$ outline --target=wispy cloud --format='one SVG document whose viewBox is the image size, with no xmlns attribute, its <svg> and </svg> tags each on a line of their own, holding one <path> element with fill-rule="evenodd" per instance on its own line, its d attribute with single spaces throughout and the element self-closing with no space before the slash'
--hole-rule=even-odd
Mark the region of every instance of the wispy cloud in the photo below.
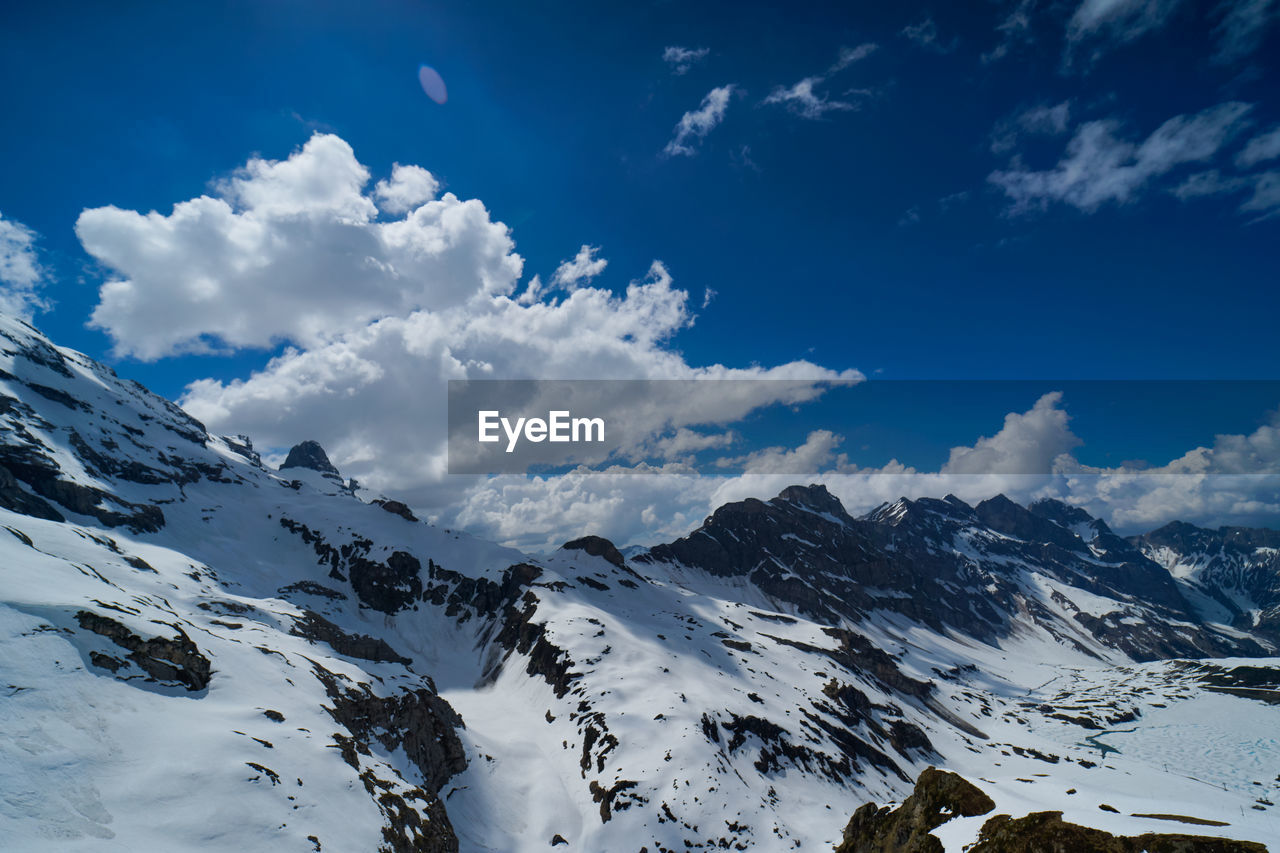
<svg viewBox="0 0 1280 853">
<path fill-rule="evenodd" d="M 936 24 L 931 16 L 927 16 L 923 20 L 903 28 L 899 33 L 904 37 L 921 48 L 939 53 L 948 53 L 953 51 L 957 48 L 959 43 L 957 37 L 945 42 L 941 37 Z"/>
<path fill-rule="evenodd" d="M 730 152 L 730 159 L 733 164 L 741 168 L 750 170 L 759 173 L 762 171 L 760 167 L 751 156 L 751 147 L 746 144 L 742 144 L 737 152 Z"/>
<path fill-rule="evenodd" d="M 36 233 L 23 224 L 11 219 L 6 219 L 0 213 L 0 310 L 29 320 L 35 310 L 47 307 L 47 303 L 40 297 L 39 291 L 44 283 L 45 273 L 38 260 L 35 248 Z"/>
<path fill-rule="evenodd" d="M 864 43 L 854 47 L 842 46 L 839 51 L 837 61 L 828 69 L 828 75 L 838 73 L 854 63 L 862 60 L 868 57 L 879 48 L 875 43 Z"/>
<path fill-rule="evenodd" d="M 1120 122 L 1112 120 L 1090 121 L 1079 126 L 1057 165 L 1045 170 L 1029 170 L 1016 156 L 1008 169 L 992 172 L 987 180 L 1003 191 L 1012 202 L 1011 212 L 1017 213 L 1046 208 L 1052 202 L 1061 202 L 1090 213 L 1109 201 L 1122 204 L 1132 201 L 1148 184 L 1185 164 L 1209 161 L 1244 128 L 1251 105 L 1239 102 L 1225 102 L 1192 115 L 1179 115 L 1165 122 L 1139 144 L 1122 138 Z"/>
<path fill-rule="evenodd" d="M 826 78 L 820 76 L 805 78 L 790 87 L 777 87 L 762 102 L 769 105 L 783 105 L 797 114 L 808 119 L 818 119 L 827 113 L 833 111 L 850 111 L 856 108 L 852 103 L 828 98 L 825 94 L 815 92 L 815 87 L 823 83 Z"/>
<path fill-rule="evenodd" d="M 1217 12 L 1223 17 L 1213 31 L 1218 43 L 1213 59 L 1217 64 L 1225 64 L 1239 60 L 1253 53 L 1260 45 L 1268 27 L 1280 19 L 1280 3 L 1275 0 L 1228 0 L 1219 6 Z"/>
<path fill-rule="evenodd" d="M 995 47 L 981 56 L 981 61 L 985 64 L 1000 60 L 1018 45 L 1029 43 L 1033 40 L 1032 27 L 1032 14 L 1036 5 L 1036 0 L 1019 0 L 1016 4 L 995 28 L 1000 35 L 1000 41 Z"/>
<path fill-rule="evenodd" d="M 1245 212 L 1255 212 L 1261 215 L 1254 221 L 1274 218 L 1280 215 L 1280 170 L 1272 170 L 1253 177 L 1252 195 L 1241 206 L 1240 211 Z"/>
<path fill-rule="evenodd" d="M 1132 41 L 1163 26 L 1183 0 L 1082 0 L 1067 23 L 1064 67 L 1070 68 L 1086 46 L 1091 46 L 1088 62 L 1095 60 L 1109 49 Z"/>
<path fill-rule="evenodd" d="M 837 100 L 818 90 L 833 75 L 874 53 L 879 48 L 873 43 L 866 43 L 853 47 L 842 47 L 836 60 L 824 74 L 806 77 L 791 86 L 776 86 L 761 103 L 765 105 L 779 105 L 804 118 L 816 120 L 833 111 L 850 111 L 858 109 L 858 104 L 849 101 Z M 850 90 L 844 94 L 869 94 L 863 91 Z"/>
<path fill-rule="evenodd" d="M 692 67 L 706 58 L 709 53 L 709 48 L 704 47 L 696 48 L 688 48 L 680 46 L 667 46 L 664 51 L 662 57 L 671 69 L 672 74 L 679 76 L 686 74 Z"/>
<path fill-rule="evenodd" d="M 1064 133 L 1068 128 L 1072 103 L 1068 100 L 1054 105 L 1039 104 L 997 122 L 991 133 L 990 149 L 993 153 L 1000 154 L 1014 149 L 1023 135 L 1055 135 Z"/>
<path fill-rule="evenodd" d="M 717 126 L 723 121 L 731 98 L 736 87 L 730 84 L 712 89 L 703 99 L 698 109 L 685 113 L 675 127 L 675 135 L 664 148 L 664 153 L 670 156 L 695 156 L 696 150 L 692 143 L 702 140 Z"/>
<path fill-rule="evenodd" d="M 1271 219 L 1280 216 L 1280 170 L 1272 170 L 1251 175 L 1223 175 L 1217 168 L 1191 175 L 1170 192 L 1183 201 L 1205 197 L 1248 193 L 1248 197 L 1238 207 L 1240 213 L 1254 215 L 1253 222 Z"/>
<path fill-rule="evenodd" d="M 1249 174 L 1226 175 L 1216 168 L 1191 175 L 1171 191 L 1178 198 L 1184 200 L 1211 196 L 1249 194 L 1238 206 L 1241 213 L 1256 215 L 1253 222 L 1271 219 L 1280 216 L 1280 170 L 1275 169 Z M 1234 158 L 1234 165 L 1240 170 L 1245 171 L 1260 164 L 1280 159 L 1280 126 L 1250 138 Z"/>
<path fill-rule="evenodd" d="M 1280 158 L 1280 126 L 1251 138 L 1235 159 L 1236 165 L 1242 168 L 1248 168 L 1262 162 Z"/>
</svg>

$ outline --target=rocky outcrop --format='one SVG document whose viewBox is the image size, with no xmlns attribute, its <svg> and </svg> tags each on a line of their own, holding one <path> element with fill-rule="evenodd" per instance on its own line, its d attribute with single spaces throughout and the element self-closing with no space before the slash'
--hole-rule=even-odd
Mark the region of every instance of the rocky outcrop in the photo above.
<svg viewBox="0 0 1280 853">
<path fill-rule="evenodd" d="M 1018 819 L 1000 814 L 987 821 L 980 831 L 978 843 L 970 849 L 970 853 L 1267 853 L 1267 848 L 1260 843 L 1203 836 L 1146 833 L 1138 836 L 1118 836 L 1099 830 L 1062 821 L 1062 812 L 1037 812 Z"/>
<path fill-rule="evenodd" d="M 320 615 L 304 609 L 302 618 L 296 620 L 290 633 L 307 639 L 326 643 L 339 654 L 376 662 L 389 662 L 407 665 L 413 663 L 411 659 L 399 655 L 391 646 L 381 639 L 362 634 L 347 633 Z"/>
<path fill-rule="evenodd" d="M 454 709 L 431 688 L 405 689 L 391 696 L 376 695 L 367 684 L 350 685 L 349 681 L 313 662 L 313 671 L 333 703 L 328 712 L 349 734 L 336 733 L 332 736 L 344 760 L 358 772 L 366 790 L 384 815 L 384 849 L 396 853 L 456 853 L 459 842 L 438 793 L 449 779 L 467 768 L 466 752 L 455 730 L 465 725 Z M 372 743 L 389 753 L 401 750 L 421 777 L 421 785 L 410 785 L 388 766 L 372 761 Z M 383 780 L 374 770 L 377 766 L 396 778 Z"/>
<path fill-rule="evenodd" d="M 0 466 L 0 507 L 22 514 L 42 519 L 61 522 L 65 520 L 63 516 L 45 501 L 23 490 L 14 476 L 7 468 Z"/>
<path fill-rule="evenodd" d="M 896 809 L 865 804 L 853 814 L 835 853 L 944 853 L 943 843 L 931 832 L 954 817 L 981 816 L 994 810 L 996 804 L 985 793 L 955 773 L 930 767 L 919 776 L 913 793 Z M 982 825 L 977 843 L 966 849 L 971 853 L 1268 853 L 1264 845 L 1254 842 L 1191 835 L 1146 833 L 1138 836 L 1117 836 L 1104 831 L 1062 821 L 1062 812 L 1036 812 L 1017 819 L 1002 814 L 991 817 Z"/>
<path fill-rule="evenodd" d="M 592 556 L 601 557 L 619 568 L 625 568 L 625 559 L 613 543 L 609 540 L 599 536 L 589 535 L 566 542 L 561 546 L 563 550 L 581 550 Z"/>
<path fill-rule="evenodd" d="M 842 841 L 836 848 L 837 853 L 944 853 L 943 844 L 930 832 L 953 817 L 982 815 L 994 809 L 995 803 L 982 791 L 956 774 L 930 767 L 920 775 L 913 793 L 896 809 L 866 804 L 859 808 L 845 828 Z"/>
<path fill-rule="evenodd" d="M 173 626 L 179 635 L 172 639 L 157 637 L 145 639 L 135 634 L 119 622 L 91 611 L 82 610 L 76 613 L 76 620 L 82 628 L 107 638 L 116 645 L 129 651 L 128 659 L 157 681 L 181 683 L 188 691 L 200 691 L 208 686 L 211 676 L 211 664 L 181 628 Z M 118 672 L 119 667 L 108 665 L 112 660 L 108 656 L 100 655 L 94 662 Z"/>
<path fill-rule="evenodd" d="M 0 501 L 6 501 L 5 507 L 37 517 L 61 521 L 62 517 L 47 502 L 26 494 L 17 486 L 17 481 L 23 482 L 39 497 L 55 502 L 71 512 L 91 517 L 109 527 L 123 526 L 135 533 L 159 531 L 165 524 L 163 512 L 157 506 L 129 502 L 98 488 L 64 479 L 59 465 L 32 443 L 0 446 Z"/>
<path fill-rule="evenodd" d="M 417 522 L 418 519 L 406 504 L 397 500 L 378 499 L 373 501 L 373 504 L 392 514 L 397 515 L 406 520 L 412 522 Z"/>
<path fill-rule="evenodd" d="M 321 445 L 313 440 L 306 440 L 292 447 L 280 469 L 299 468 L 308 469 L 336 477 L 340 476 L 337 468 L 333 466 Z"/>
<path fill-rule="evenodd" d="M 502 626 L 495 639 L 498 645 L 506 650 L 508 658 L 513 652 L 528 656 L 526 671 L 530 676 L 540 676 L 550 685 L 558 698 L 562 698 L 568 693 L 574 682 L 582 678 L 582 673 L 574 670 L 575 663 L 566 651 L 549 640 L 546 635 L 545 624 L 533 621 L 539 601 L 532 592 L 526 592 L 523 601 L 524 609 L 518 609 L 512 604 L 507 605 L 503 617 Z M 487 673 L 487 677 L 495 677 L 496 672 Z"/>
<path fill-rule="evenodd" d="M 358 740 L 367 744 L 377 740 L 388 752 L 400 748 L 421 774 L 424 786 L 434 794 L 450 778 L 467 767 L 465 750 L 455 731 L 464 723 L 446 701 L 427 688 L 407 690 L 391 696 L 378 696 L 362 685 L 357 689 L 344 688 L 334 680 L 325 681 L 332 703 L 331 715 Z"/>
</svg>

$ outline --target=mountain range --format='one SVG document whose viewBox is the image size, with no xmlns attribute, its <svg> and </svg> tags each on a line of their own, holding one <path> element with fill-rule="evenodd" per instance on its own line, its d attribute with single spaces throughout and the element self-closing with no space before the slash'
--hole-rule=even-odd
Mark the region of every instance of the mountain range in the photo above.
<svg viewBox="0 0 1280 853">
<path fill-rule="evenodd" d="M 0 829 L 14 849 L 391 851 L 684 850 L 1260 850 L 1279 841 L 1280 745 L 1280 531 L 1176 524 L 1126 538 L 1078 507 L 1047 499 L 1024 507 L 1000 494 L 973 506 L 953 496 L 896 501 L 856 518 L 822 485 L 792 485 L 774 498 L 725 504 L 682 539 L 625 554 L 591 531 L 540 557 L 425 522 L 395 496 L 372 496 L 342 475 L 315 441 L 299 441 L 278 470 L 264 463 L 247 436 L 214 436 L 180 408 L 14 318 L 0 318 Z"/>
</svg>

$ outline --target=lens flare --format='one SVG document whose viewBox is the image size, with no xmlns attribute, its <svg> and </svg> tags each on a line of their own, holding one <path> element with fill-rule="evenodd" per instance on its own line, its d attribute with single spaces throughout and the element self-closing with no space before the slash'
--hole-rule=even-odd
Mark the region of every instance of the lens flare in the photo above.
<svg viewBox="0 0 1280 853">
<path fill-rule="evenodd" d="M 418 79 L 425 93 L 438 104 L 444 104 L 447 100 L 447 90 L 444 82 L 439 73 L 429 66 L 422 64 L 418 72 Z"/>
</svg>

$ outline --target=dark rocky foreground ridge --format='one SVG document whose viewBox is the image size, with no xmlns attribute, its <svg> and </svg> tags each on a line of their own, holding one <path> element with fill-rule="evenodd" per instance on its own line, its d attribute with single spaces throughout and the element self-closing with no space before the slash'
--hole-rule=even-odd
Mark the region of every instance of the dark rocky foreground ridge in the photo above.
<svg viewBox="0 0 1280 853">
<path fill-rule="evenodd" d="M 857 811 L 848 823 L 835 853 L 944 853 L 943 843 L 931 832 L 956 817 L 973 817 L 991 814 L 997 805 L 977 787 L 956 774 L 930 767 L 921 774 L 911 795 L 897 809 L 866 804 Z M 970 853 L 1266 853 L 1267 848 L 1260 843 L 1185 834 L 1146 833 L 1136 836 L 1122 836 L 1064 821 L 1061 812 L 1037 812 L 1016 819 L 1002 813 L 985 820 L 975 845 L 965 848 Z"/>
<path fill-rule="evenodd" d="M 901 500 L 856 519 L 822 486 L 791 486 L 775 498 L 723 505 L 695 532 L 630 559 L 590 531 L 541 559 L 426 524 L 394 498 L 359 499 L 316 441 L 302 442 L 278 472 L 263 463 L 247 438 L 213 436 L 181 409 L 16 321 L 3 320 L 0 335 L 0 652 L 7 664 L 0 731 L 0 763 L 21 770 L 0 781 L 0 832 L 19 849 L 53 849 L 59 838 L 145 849 L 455 850 L 560 848 L 587 850 L 831 849 L 858 803 L 912 801 L 912 816 L 943 787 L 928 767 L 963 768 L 1003 815 L 1009 791 L 1058 803 L 1061 788 L 1079 789 L 1061 826 L 1038 812 L 991 825 L 983 850 L 1013 849 L 1033 832 L 1073 833 L 1140 773 L 1204 820 L 1242 808 L 1223 833 L 1258 839 L 1278 786 L 1256 772 L 1235 793 L 1119 759 L 1088 740 L 1197 701 L 1226 702 L 1247 717 L 1280 692 L 1274 661 L 1230 659 L 1274 655 L 1275 532 L 1173 526 L 1125 540 L 1079 509 L 1055 502 Z M 900 809 L 861 808 L 860 844 L 929 834 Z"/>
</svg>

